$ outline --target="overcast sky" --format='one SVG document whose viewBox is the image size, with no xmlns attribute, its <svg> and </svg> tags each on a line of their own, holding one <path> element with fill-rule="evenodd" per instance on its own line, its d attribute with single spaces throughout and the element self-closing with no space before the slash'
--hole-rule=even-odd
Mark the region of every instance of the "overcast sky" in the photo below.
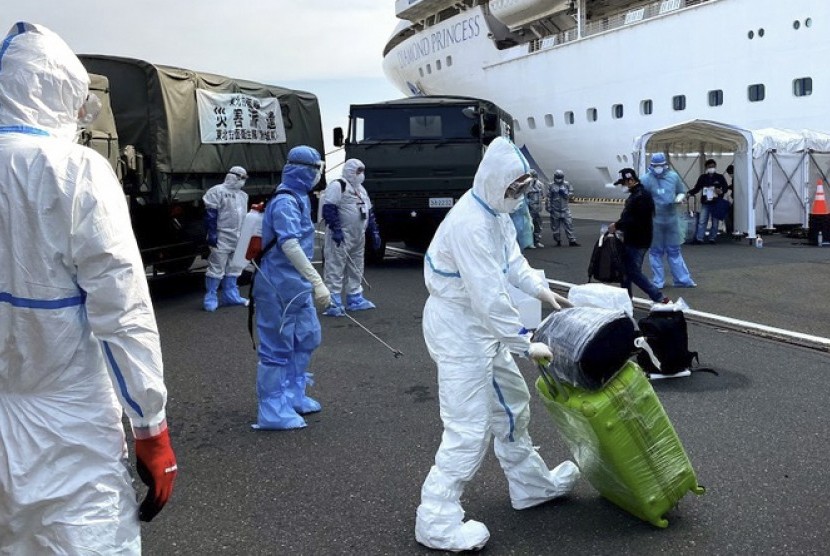
<svg viewBox="0 0 830 556">
<path fill-rule="evenodd" d="M 332 126 L 346 124 L 349 104 L 387 100 L 403 96 L 386 81 L 381 66 L 384 45 L 399 21 L 395 16 L 394 0 L 253 0 L 232 1 L 206 0 L 0 0 L 0 32 L 4 36 L 14 23 L 21 20 L 45 25 L 60 35 L 76 53 L 117 55 L 243 79 L 307 90 L 317 95 L 320 101 L 328 150 Z"/>
</svg>

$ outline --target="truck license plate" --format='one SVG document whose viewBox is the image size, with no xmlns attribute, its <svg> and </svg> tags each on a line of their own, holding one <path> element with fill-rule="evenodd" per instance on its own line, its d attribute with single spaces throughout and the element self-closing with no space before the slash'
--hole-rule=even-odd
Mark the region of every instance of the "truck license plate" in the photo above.
<svg viewBox="0 0 830 556">
<path fill-rule="evenodd" d="M 429 198 L 429 208 L 451 208 L 453 205 L 453 197 L 442 197 L 440 198 Z"/>
</svg>

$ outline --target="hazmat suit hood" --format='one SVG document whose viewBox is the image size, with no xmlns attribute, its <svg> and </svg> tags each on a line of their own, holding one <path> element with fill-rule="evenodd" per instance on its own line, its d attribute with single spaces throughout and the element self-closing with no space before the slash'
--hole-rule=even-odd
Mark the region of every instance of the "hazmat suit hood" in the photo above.
<svg viewBox="0 0 830 556">
<path fill-rule="evenodd" d="M 360 185 L 357 178 L 357 172 L 360 168 L 365 170 L 364 164 L 358 159 L 347 159 L 343 165 L 342 176 L 349 184 L 356 187 Z"/>
<path fill-rule="evenodd" d="M 286 164 L 282 173 L 282 182 L 287 188 L 304 195 L 308 194 L 320 179 L 323 169 L 323 163 L 319 152 L 315 149 L 308 146 L 302 145 L 293 148 L 289 151 Z"/>
<path fill-rule="evenodd" d="M 497 137 L 488 147 L 475 175 L 472 190 L 475 197 L 493 211 L 501 213 L 510 213 L 516 210 L 521 203 L 523 197 L 516 199 L 505 199 L 505 193 L 510 184 L 516 179 L 530 171 L 530 166 L 520 150 L 510 141 L 502 137 Z"/>
<path fill-rule="evenodd" d="M 233 166 L 226 175 L 223 183 L 230 189 L 238 190 L 242 188 L 246 182 L 247 174 L 246 170 L 240 166 Z"/>
<path fill-rule="evenodd" d="M 61 138 L 74 139 L 78 124 L 78 114 L 87 96 L 89 87 L 89 75 L 79 60 L 65 42 L 53 32 L 40 25 L 18 22 L 12 28 L 0 47 L 0 126 L 14 126 L 24 130 L 39 130 Z"/>
</svg>

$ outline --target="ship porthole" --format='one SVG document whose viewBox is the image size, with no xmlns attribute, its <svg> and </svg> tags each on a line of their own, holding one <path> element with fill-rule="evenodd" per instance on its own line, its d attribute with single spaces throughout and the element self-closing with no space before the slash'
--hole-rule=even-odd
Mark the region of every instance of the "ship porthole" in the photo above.
<svg viewBox="0 0 830 556">
<path fill-rule="evenodd" d="M 800 28 L 800 21 L 796 20 L 793 23 L 793 27 L 796 31 L 797 30 Z"/>
<path fill-rule="evenodd" d="M 758 31 L 758 36 L 759 38 L 764 36 L 765 32 L 766 31 L 762 28 L 761 27 Z"/>
<path fill-rule="evenodd" d="M 809 28 L 812 24 L 812 20 L 811 18 L 807 18 L 806 20 L 805 18 L 805 26 Z"/>
<path fill-rule="evenodd" d="M 750 40 L 753 39 L 755 34 L 754 31 L 750 30 L 748 33 L 748 37 Z"/>
</svg>

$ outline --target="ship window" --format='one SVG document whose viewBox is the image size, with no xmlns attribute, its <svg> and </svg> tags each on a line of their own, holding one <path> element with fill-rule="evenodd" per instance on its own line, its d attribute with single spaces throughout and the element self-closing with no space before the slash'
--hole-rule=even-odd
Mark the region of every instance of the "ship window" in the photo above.
<svg viewBox="0 0 830 556">
<path fill-rule="evenodd" d="M 597 121 L 598 114 L 596 108 L 589 108 L 586 112 L 586 117 L 589 122 L 593 122 Z"/>
<path fill-rule="evenodd" d="M 553 127 L 554 125 L 554 120 L 552 114 L 546 114 L 544 117 L 545 121 L 545 125 L 548 127 Z"/>
<path fill-rule="evenodd" d="M 765 97 L 765 88 L 764 84 L 753 84 L 748 87 L 748 98 L 750 102 L 756 102 L 763 101 Z"/>
<path fill-rule="evenodd" d="M 424 77 L 424 72 L 423 67 L 419 67 L 419 73 L 421 77 Z"/>
<path fill-rule="evenodd" d="M 426 70 L 428 74 L 431 74 L 432 72 L 431 64 L 427 64 L 426 66 Z"/>
<path fill-rule="evenodd" d="M 672 100 L 673 109 L 676 111 L 680 111 L 685 110 L 686 106 L 686 95 L 675 95 Z"/>
<path fill-rule="evenodd" d="M 441 70 L 441 60 L 436 60 L 435 65 L 436 63 L 436 70 Z"/>
<path fill-rule="evenodd" d="M 528 117 L 527 120 L 528 126 L 530 130 L 536 129 L 536 125 L 535 118 L 533 117 Z"/>
<path fill-rule="evenodd" d="M 799 20 L 795 20 L 793 23 L 793 27 L 796 31 L 797 30 L 800 28 L 800 22 Z"/>
<path fill-rule="evenodd" d="M 754 31 L 750 30 L 748 33 L 748 37 L 750 40 L 753 39 L 755 34 Z"/>
<path fill-rule="evenodd" d="M 766 31 L 762 28 L 761 27 L 758 31 L 758 36 L 759 38 L 764 36 L 765 32 Z"/>
<path fill-rule="evenodd" d="M 448 67 L 452 66 L 452 58 L 451 56 L 447 56 L 446 59 L 446 66 Z"/>
<path fill-rule="evenodd" d="M 800 78 L 793 81 L 793 94 L 799 97 L 804 96 L 808 96 L 812 94 L 812 80 L 809 76 L 804 78 Z"/>
<path fill-rule="evenodd" d="M 805 21 L 805 26 L 809 28 L 810 27 L 812 26 L 812 19 L 810 18 L 806 18 Z"/>
<path fill-rule="evenodd" d="M 564 117 L 566 124 L 570 125 L 574 124 L 575 120 L 573 111 L 568 111 L 564 113 Z"/>
<path fill-rule="evenodd" d="M 612 106 L 612 117 L 615 119 L 621 119 L 623 116 L 624 112 L 624 108 L 622 104 L 616 104 Z"/>
<path fill-rule="evenodd" d="M 520 120 L 513 120 L 514 127 L 516 131 L 521 131 L 521 127 L 519 121 Z"/>
<path fill-rule="evenodd" d="M 712 90 L 708 92 L 708 102 L 710 107 L 719 106 L 723 104 L 723 90 Z"/>
</svg>

